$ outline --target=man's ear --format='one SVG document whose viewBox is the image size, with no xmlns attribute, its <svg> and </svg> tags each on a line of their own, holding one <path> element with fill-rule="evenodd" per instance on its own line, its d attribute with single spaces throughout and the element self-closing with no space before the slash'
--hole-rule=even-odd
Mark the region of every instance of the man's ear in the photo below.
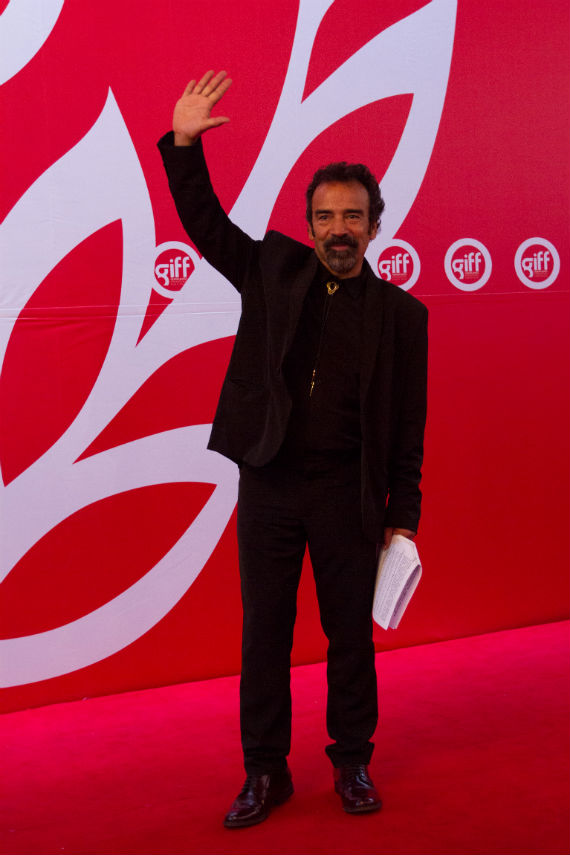
<svg viewBox="0 0 570 855">
<path fill-rule="evenodd" d="M 311 223 L 307 223 L 307 227 L 309 240 L 314 240 L 314 232 Z"/>
<path fill-rule="evenodd" d="M 375 223 L 369 226 L 369 234 L 370 240 L 375 240 L 373 239 L 377 236 L 378 230 L 378 225 L 379 224 Z"/>
</svg>

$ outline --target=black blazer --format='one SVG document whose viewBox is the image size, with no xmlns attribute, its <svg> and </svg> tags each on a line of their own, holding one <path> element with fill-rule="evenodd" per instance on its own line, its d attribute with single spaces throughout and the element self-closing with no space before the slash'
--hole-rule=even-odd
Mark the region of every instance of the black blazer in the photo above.
<svg viewBox="0 0 570 855">
<path fill-rule="evenodd" d="M 242 296 L 242 312 L 234 346 L 219 401 L 208 447 L 239 463 L 261 466 L 271 461 L 283 441 L 292 404 L 282 374 L 283 361 L 291 345 L 305 296 L 317 269 L 318 259 L 312 248 L 272 230 L 260 241 L 252 239 L 228 219 L 211 186 L 201 142 L 189 147 L 174 147 L 172 132 L 158 141 L 170 187 L 183 226 L 202 255 L 232 283 Z M 385 525 L 417 530 L 420 513 L 420 483 L 426 406 L 427 355 L 427 309 L 417 299 L 393 285 L 376 277 L 365 259 L 364 327 L 361 352 L 360 397 L 362 444 L 362 510 L 364 534 L 379 543 Z"/>
</svg>

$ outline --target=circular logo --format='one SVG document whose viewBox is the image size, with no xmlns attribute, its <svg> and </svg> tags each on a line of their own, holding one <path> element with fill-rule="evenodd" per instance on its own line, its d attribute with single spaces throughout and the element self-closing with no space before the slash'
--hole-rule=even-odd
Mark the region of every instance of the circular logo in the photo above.
<svg viewBox="0 0 570 855">
<path fill-rule="evenodd" d="M 456 240 L 447 250 L 444 263 L 446 275 L 453 285 L 463 291 L 475 291 L 482 287 L 489 279 L 492 268 L 492 262 L 490 254 L 486 247 L 480 241 L 470 238 Z"/>
<path fill-rule="evenodd" d="M 185 285 L 199 260 L 196 252 L 189 246 L 181 242 L 173 241 L 163 243 L 156 248 L 154 271 L 155 284 L 154 290 L 166 297 L 172 299 Z"/>
<path fill-rule="evenodd" d="M 523 242 L 518 248 L 515 255 L 514 264 L 518 278 L 523 284 L 533 289 L 539 290 L 547 287 L 555 281 L 560 271 L 560 260 L 559 255 L 554 245 L 547 240 L 539 237 L 534 237 Z"/>
<path fill-rule="evenodd" d="M 393 239 L 390 244 L 381 251 L 377 263 L 378 272 L 381 278 L 391 282 L 404 290 L 410 290 L 418 279 L 420 272 L 420 261 L 418 253 L 409 243 L 398 239 Z"/>
</svg>

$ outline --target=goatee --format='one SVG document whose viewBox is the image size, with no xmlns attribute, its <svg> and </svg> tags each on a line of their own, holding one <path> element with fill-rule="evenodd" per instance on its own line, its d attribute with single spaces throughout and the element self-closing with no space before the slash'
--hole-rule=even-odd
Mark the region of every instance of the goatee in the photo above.
<svg viewBox="0 0 570 855">
<path fill-rule="evenodd" d="M 326 249 L 325 256 L 330 269 L 336 273 L 341 274 L 346 274 L 352 270 L 356 263 L 356 254 L 350 249 L 342 250 Z"/>
<path fill-rule="evenodd" d="M 325 255 L 330 269 L 339 274 L 345 274 L 351 271 L 356 263 L 356 255 L 354 251 L 358 245 L 357 241 L 349 234 L 331 236 L 324 242 Z M 340 244 L 347 245 L 347 249 L 338 250 L 333 247 Z"/>
</svg>

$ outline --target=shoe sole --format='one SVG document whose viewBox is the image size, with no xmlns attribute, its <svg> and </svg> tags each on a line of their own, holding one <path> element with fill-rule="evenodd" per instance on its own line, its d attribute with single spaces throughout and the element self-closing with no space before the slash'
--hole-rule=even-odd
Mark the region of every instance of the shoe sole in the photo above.
<svg viewBox="0 0 570 855">
<path fill-rule="evenodd" d="M 382 806 L 382 801 L 371 805 L 365 805 L 360 807 L 352 808 L 343 806 L 344 811 L 350 814 L 354 814 L 367 813 L 375 812 L 381 810 Z"/>
</svg>

